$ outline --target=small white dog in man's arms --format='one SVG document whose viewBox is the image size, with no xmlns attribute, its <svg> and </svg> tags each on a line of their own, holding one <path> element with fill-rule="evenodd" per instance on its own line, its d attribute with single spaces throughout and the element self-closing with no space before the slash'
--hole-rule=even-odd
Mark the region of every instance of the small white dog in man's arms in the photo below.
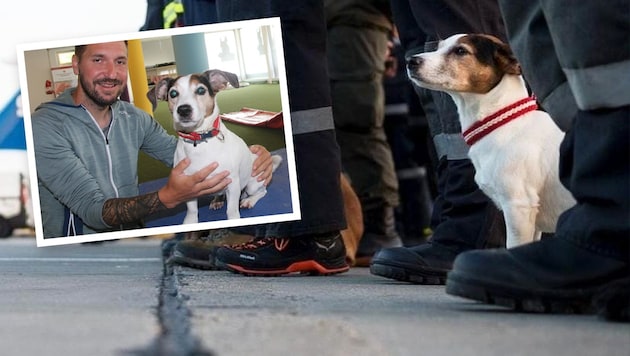
<svg viewBox="0 0 630 356">
<path fill-rule="evenodd" d="M 470 145 L 469 156 L 476 170 L 475 180 L 484 193 L 502 210 L 505 218 L 507 235 L 506 246 L 512 247 L 539 239 L 542 232 L 554 232 L 560 214 L 575 204 L 574 196 L 559 182 L 559 147 L 564 135 L 545 111 L 538 110 L 535 98 L 530 97 L 522 76 L 520 67 L 507 44 L 492 36 L 479 34 L 458 34 L 439 42 L 437 51 L 414 54 L 407 61 L 407 71 L 410 78 L 417 86 L 448 93 L 456 104 L 465 141 Z"/>
<path fill-rule="evenodd" d="M 258 181 L 256 177 L 252 177 L 252 167 L 256 156 L 241 138 L 227 128 L 220 118 L 218 106 L 215 99 L 216 94 L 229 86 L 240 87 L 236 74 L 214 69 L 201 73 L 172 78 L 161 79 L 147 95 L 155 107 L 157 100 L 167 100 L 169 109 L 172 114 L 174 127 L 179 137 L 174 157 L 175 165 L 186 157 L 190 157 L 191 163 L 184 172 L 189 175 L 216 161 L 219 165 L 216 171 L 228 170 L 232 181 L 226 189 L 227 219 L 241 218 L 239 208 L 252 208 L 267 192 L 263 181 Z M 187 202 L 187 212 L 184 220 L 185 224 L 198 222 L 198 208 L 196 199 Z M 272 155 L 274 171 L 283 160 L 279 155 Z M 211 204 L 216 209 L 222 205 Z"/>
</svg>

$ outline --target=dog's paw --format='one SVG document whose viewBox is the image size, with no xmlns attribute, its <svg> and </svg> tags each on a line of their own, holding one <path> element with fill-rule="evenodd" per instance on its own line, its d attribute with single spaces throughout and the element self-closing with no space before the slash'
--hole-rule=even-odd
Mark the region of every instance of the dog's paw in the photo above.
<svg viewBox="0 0 630 356">
<path fill-rule="evenodd" d="M 255 202 L 250 199 L 244 199 L 240 201 L 240 208 L 246 209 L 250 209 L 253 208 L 256 202 Z"/>
<path fill-rule="evenodd" d="M 209 208 L 213 210 L 218 210 L 224 207 L 226 198 L 224 194 L 220 194 L 222 195 L 214 196 L 212 199 L 209 205 Z"/>
<path fill-rule="evenodd" d="M 222 201 L 213 201 L 209 204 L 209 208 L 213 210 L 218 210 L 224 207 L 225 203 L 225 202 L 221 200 Z"/>
</svg>

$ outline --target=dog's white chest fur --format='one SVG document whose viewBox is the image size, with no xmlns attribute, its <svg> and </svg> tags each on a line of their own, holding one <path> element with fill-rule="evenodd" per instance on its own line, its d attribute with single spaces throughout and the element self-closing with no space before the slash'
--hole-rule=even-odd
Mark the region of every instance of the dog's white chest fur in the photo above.
<svg viewBox="0 0 630 356">
<path fill-rule="evenodd" d="M 178 162 L 188 156 L 191 160 L 191 164 L 185 171 L 186 174 L 191 174 L 205 167 L 210 163 L 216 161 L 219 165 L 216 172 L 226 170 L 231 172 L 230 178 L 234 179 L 234 173 L 239 173 L 238 178 L 244 181 L 249 177 L 255 157 L 241 138 L 222 125 L 220 135 L 203 140 L 194 144 L 181 138 L 178 140 L 177 147 L 175 152 L 174 161 Z"/>
<path fill-rule="evenodd" d="M 527 219 L 533 220 L 536 232 L 553 232 L 559 215 L 571 204 L 572 198 L 568 191 L 561 186 L 557 171 L 559 154 L 558 149 L 564 135 L 543 111 L 534 111 L 516 120 L 520 122 L 510 122 L 511 127 L 500 128 L 470 147 L 469 156 L 476 169 L 475 180 L 480 187 L 505 214 L 517 215 L 519 210 L 530 210 L 529 214 L 535 214 Z M 522 241 L 514 241 L 516 236 L 507 244 L 514 245 L 530 241 L 535 237 L 523 236 Z"/>
<path fill-rule="evenodd" d="M 251 208 L 267 193 L 263 182 L 252 176 L 253 163 L 256 157 L 241 138 L 229 130 L 219 118 L 219 110 L 215 100 L 215 94 L 229 85 L 239 87 L 238 79 L 235 74 L 218 70 L 209 70 L 203 73 L 187 75 L 175 79 L 164 78 L 147 94 L 155 106 L 157 100 L 168 100 L 169 108 L 172 114 L 174 127 L 180 134 L 174 156 L 174 163 L 177 164 L 187 156 L 191 162 L 184 172 L 189 175 L 206 167 L 213 162 L 219 163 L 215 172 L 229 171 L 231 182 L 225 190 L 228 219 L 240 218 L 239 208 Z M 187 212 L 183 223 L 198 223 L 197 199 L 187 202 Z M 272 157 L 275 163 L 279 164 L 279 157 Z M 211 207 L 218 208 L 222 204 L 211 204 Z"/>
<path fill-rule="evenodd" d="M 575 203 L 573 197 L 560 183 L 558 174 L 559 162 L 559 146 L 565 134 L 557 127 L 548 114 L 542 111 L 531 111 L 489 133 L 470 147 L 469 156 L 476 170 L 475 180 L 484 193 L 502 210 L 505 217 L 507 234 L 506 245 L 512 247 L 539 239 L 542 232 L 554 232 L 559 215 Z M 474 97 L 450 92 L 458 106 L 462 128 L 466 128 L 480 118 L 479 112 L 488 113 L 497 109 L 497 105 L 508 106 L 514 98 L 526 96 L 527 92 L 520 77 L 506 75 L 496 87 L 488 93 L 474 98 L 476 102 L 470 103 Z"/>
<path fill-rule="evenodd" d="M 230 172 L 229 177 L 232 181 L 226 189 L 227 219 L 234 219 L 240 217 L 239 207 L 250 208 L 254 206 L 258 200 L 267 194 L 263 182 L 258 182 L 256 178 L 251 176 L 253 163 L 256 157 L 249 149 L 245 142 L 238 136 L 221 124 L 220 133 L 216 136 L 208 138 L 195 144 L 181 138 L 178 141 L 174 157 L 175 164 L 187 157 L 192 161 L 185 171 L 186 174 L 193 174 L 213 162 L 217 162 L 219 166 L 214 172 L 220 172 L 226 170 Z M 197 200 L 187 203 L 187 213 L 183 223 L 198 223 L 198 215 Z"/>
<path fill-rule="evenodd" d="M 475 180 L 484 193 L 502 210 L 506 223 L 507 238 L 506 243 L 509 248 L 539 239 L 543 232 L 554 232 L 559 215 L 574 204 L 573 196 L 560 183 L 558 174 L 559 162 L 559 146 L 565 134 L 554 123 L 547 113 L 540 111 L 531 111 L 492 131 L 471 146 L 469 152 L 469 156 L 476 170 Z M 520 77 L 506 74 L 499 84 L 488 93 L 480 96 L 461 95 L 457 93 L 450 93 L 457 103 L 463 130 L 484 116 L 523 97 L 528 95 Z"/>
</svg>

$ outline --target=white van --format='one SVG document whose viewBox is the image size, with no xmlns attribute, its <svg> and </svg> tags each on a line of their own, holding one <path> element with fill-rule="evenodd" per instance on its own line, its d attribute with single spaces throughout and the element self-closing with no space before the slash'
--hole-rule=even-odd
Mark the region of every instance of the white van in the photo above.
<svg viewBox="0 0 630 356">
<path fill-rule="evenodd" d="M 33 210 L 30 197 L 27 155 L 24 133 L 22 105 L 17 77 L 17 66 L 15 62 L 15 52 L 9 56 L 10 51 L 6 50 L 0 52 L 0 74 L 5 80 L 0 88 L 0 237 L 10 236 L 16 228 L 34 227 Z M 7 49 L 4 42 L 0 47 Z"/>
</svg>

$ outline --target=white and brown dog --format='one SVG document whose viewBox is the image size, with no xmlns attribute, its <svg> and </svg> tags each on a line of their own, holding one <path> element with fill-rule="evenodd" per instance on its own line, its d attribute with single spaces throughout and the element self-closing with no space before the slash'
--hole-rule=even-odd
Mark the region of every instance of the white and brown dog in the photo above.
<svg viewBox="0 0 630 356">
<path fill-rule="evenodd" d="M 542 232 L 554 232 L 559 215 L 575 203 L 573 196 L 559 182 L 559 147 L 564 134 L 546 113 L 537 109 L 536 100 L 529 96 L 520 68 L 508 45 L 493 36 L 477 34 L 459 34 L 440 41 L 436 51 L 412 55 L 407 62 L 407 72 L 411 80 L 420 87 L 445 92 L 451 96 L 456 104 L 465 141 L 470 145 L 469 156 L 476 170 L 475 180 L 484 193 L 503 211 L 507 230 L 506 247 L 512 247 L 539 239 Z"/>
<path fill-rule="evenodd" d="M 251 208 L 267 193 L 263 182 L 259 182 L 256 177 L 252 177 L 252 168 L 256 155 L 252 153 L 242 138 L 230 131 L 221 120 L 215 98 L 216 94 L 230 85 L 236 88 L 240 86 L 236 74 L 217 70 L 209 70 L 203 73 L 187 75 L 176 78 L 165 78 L 159 81 L 147 95 L 155 108 L 158 100 L 167 100 L 169 109 L 172 114 L 174 127 L 179 136 L 174 158 L 175 165 L 187 156 L 191 159 L 191 163 L 184 173 L 191 174 L 216 161 L 219 165 L 217 171 L 228 170 L 232 181 L 226 189 L 227 219 L 241 218 L 239 208 Z M 187 212 L 183 223 L 198 223 L 198 207 L 197 199 L 187 202 Z M 273 170 L 277 168 L 281 161 L 281 156 L 273 155 Z M 218 208 L 222 204 L 210 204 L 214 208 Z"/>
</svg>

